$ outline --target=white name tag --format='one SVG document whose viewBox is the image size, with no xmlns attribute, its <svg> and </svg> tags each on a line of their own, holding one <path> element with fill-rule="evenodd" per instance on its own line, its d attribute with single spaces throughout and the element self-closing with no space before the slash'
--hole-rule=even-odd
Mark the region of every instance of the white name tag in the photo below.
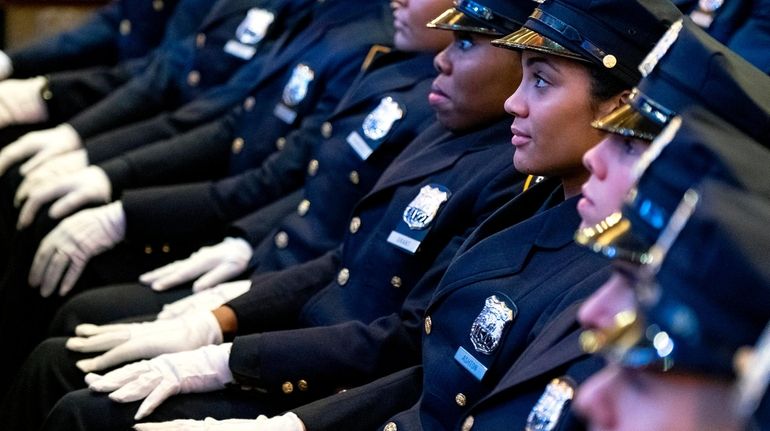
<svg viewBox="0 0 770 431">
<path fill-rule="evenodd" d="M 388 237 L 386 242 L 390 243 L 411 253 L 414 254 L 420 246 L 421 242 L 400 233 L 396 231 L 392 231 Z"/>
<path fill-rule="evenodd" d="M 226 43 L 224 50 L 225 52 L 236 57 L 246 60 L 250 60 L 254 56 L 256 52 L 256 48 L 253 46 L 245 45 L 235 40 L 231 40 Z"/>
<path fill-rule="evenodd" d="M 367 160 L 373 151 L 369 145 L 366 142 L 357 132 L 353 131 L 348 135 L 346 139 L 348 143 L 359 156 L 363 160 Z"/>
<path fill-rule="evenodd" d="M 293 124 L 297 116 L 297 112 L 280 103 L 276 105 L 274 111 L 274 115 L 283 121 L 288 124 Z"/>
</svg>

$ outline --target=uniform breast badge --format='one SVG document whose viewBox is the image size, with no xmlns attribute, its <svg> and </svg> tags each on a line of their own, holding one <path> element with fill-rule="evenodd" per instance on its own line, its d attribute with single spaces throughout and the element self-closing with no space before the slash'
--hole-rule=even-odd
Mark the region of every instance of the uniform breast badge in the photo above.
<svg viewBox="0 0 770 431">
<path fill-rule="evenodd" d="M 476 352 L 489 356 L 498 348 L 502 339 L 507 325 L 515 319 L 517 312 L 515 305 L 510 306 L 496 295 L 492 295 L 485 300 L 484 306 L 472 324 L 470 332 L 470 340 Z M 461 366 L 478 380 L 482 380 L 488 369 L 486 365 L 467 350 L 461 345 L 456 352 L 454 358 Z"/>
<path fill-rule="evenodd" d="M 528 416 L 525 431 L 551 431 L 557 426 L 561 418 L 566 404 L 572 400 L 575 390 L 575 384 L 569 377 L 555 378 L 550 382 Z"/>
<path fill-rule="evenodd" d="M 390 243 L 411 253 L 415 253 L 421 243 L 427 235 L 430 225 L 442 206 L 451 196 L 451 192 L 443 186 L 435 184 L 429 184 L 421 188 L 418 195 L 408 204 L 402 215 L 402 218 L 395 230 L 391 232 L 387 240 Z"/>
<path fill-rule="evenodd" d="M 257 50 L 256 46 L 265 36 L 269 27 L 273 22 L 275 18 L 273 13 L 263 9 L 253 8 L 248 11 L 247 15 L 239 25 L 236 31 L 235 39 L 228 41 L 224 48 L 225 52 L 245 60 L 249 60 L 253 57 Z"/>
<path fill-rule="evenodd" d="M 502 338 L 503 332 L 507 324 L 513 320 L 515 316 L 515 309 L 509 308 L 505 301 L 500 300 L 497 296 L 493 295 L 486 299 L 484 307 L 473 323 L 470 333 L 470 338 L 475 350 L 480 353 L 487 355 L 492 354 L 497 348 Z"/>
<path fill-rule="evenodd" d="M 293 109 L 304 100 L 307 95 L 310 84 L 314 81 L 315 73 L 308 65 L 300 63 L 295 67 L 289 80 L 283 90 L 281 103 L 276 106 L 274 113 L 280 119 L 288 124 L 292 124 L 296 120 L 297 112 Z"/>
<path fill-rule="evenodd" d="M 388 96 L 383 98 L 375 109 L 366 116 L 362 124 L 361 129 L 363 133 L 363 137 L 356 131 L 351 132 L 347 138 L 347 142 L 361 158 L 362 160 L 366 160 L 379 146 L 392 129 L 393 125 L 404 117 L 405 113 L 403 107 L 396 101 L 392 97 Z"/>
</svg>

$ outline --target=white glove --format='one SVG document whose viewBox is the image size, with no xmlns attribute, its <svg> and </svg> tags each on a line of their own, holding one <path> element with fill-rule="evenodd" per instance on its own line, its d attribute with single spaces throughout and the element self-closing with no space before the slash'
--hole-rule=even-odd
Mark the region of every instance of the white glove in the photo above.
<svg viewBox="0 0 770 431">
<path fill-rule="evenodd" d="M 86 150 L 80 149 L 56 156 L 50 159 L 27 174 L 18 188 L 15 203 L 18 208 L 23 200 L 19 199 L 21 192 L 25 198 L 31 189 L 40 184 L 55 178 L 81 170 L 88 166 L 88 156 Z"/>
<path fill-rule="evenodd" d="M 177 318 L 149 322 L 105 325 L 100 326 L 88 324 L 77 325 L 75 331 L 79 337 L 68 338 L 65 346 L 70 350 L 81 352 L 107 352 L 97 357 L 77 361 L 76 366 L 85 373 L 91 372 L 142 359 L 152 358 L 161 354 L 185 351 L 212 344 L 220 344 L 223 340 L 222 332 L 215 316 L 209 311 L 196 311 Z"/>
<path fill-rule="evenodd" d="M 271 418 L 261 415 L 255 420 L 243 419 L 216 420 L 209 417 L 202 421 L 190 420 L 183 419 L 159 423 L 146 423 L 136 424 L 133 428 L 137 431 L 305 431 L 303 422 L 291 411 L 280 416 L 276 416 Z"/>
<path fill-rule="evenodd" d="M 54 203 L 50 208 L 48 213 L 51 218 L 57 219 L 70 214 L 88 204 L 107 203 L 112 199 L 112 185 L 104 170 L 96 166 L 89 167 L 63 177 L 52 178 L 33 187 L 29 186 L 25 187 L 25 183 L 21 184 L 15 197 L 16 202 L 25 201 L 21 209 L 17 223 L 17 229 L 21 230 L 33 222 L 36 215 L 41 206 L 55 199 Z"/>
<path fill-rule="evenodd" d="M 233 282 L 221 284 L 210 289 L 195 293 L 179 300 L 163 306 L 163 310 L 157 316 L 158 319 L 171 319 L 193 311 L 212 311 L 233 299 L 249 291 L 252 282 L 248 280 L 242 280 Z"/>
<path fill-rule="evenodd" d="M 31 158 L 20 167 L 21 174 L 25 175 L 43 162 L 57 155 L 78 149 L 82 146 L 81 138 L 69 124 L 65 123 L 54 128 L 27 133 L 0 151 L 0 175 L 4 174 L 7 169 L 14 164 L 28 158 Z"/>
<path fill-rule="evenodd" d="M 139 279 L 143 283 L 150 285 L 153 290 L 163 291 L 193 279 L 200 276 L 193 284 L 193 291 L 198 292 L 204 290 L 235 277 L 245 270 L 253 254 L 253 249 L 245 239 L 229 237 L 217 245 L 204 247 L 192 254 L 189 258 L 177 261 L 141 275 Z"/>
<path fill-rule="evenodd" d="M 4 52 L 0 50 L 0 80 L 5 79 L 12 75 L 13 71 L 13 66 L 11 58 Z"/>
<path fill-rule="evenodd" d="M 48 119 L 48 113 L 46 105 L 41 95 L 41 91 L 46 84 L 47 80 L 43 75 L 38 77 L 26 79 L 11 79 L 0 82 L 0 127 L 4 127 L 15 124 L 29 124 L 42 122 Z"/>
<path fill-rule="evenodd" d="M 81 211 L 65 219 L 43 239 L 34 257 L 28 280 L 30 285 L 34 287 L 40 286 L 40 292 L 43 297 L 49 297 L 60 283 L 59 295 L 64 296 L 72 289 L 90 258 L 110 249 L 125 237 L 125 215 L 121 202 L 118 201 L 104 206 Z"/>
<path fill-rule="evenodd" d="M 138 420 L 150 414 L 164 401 L 169 397 L 176 394 L 209 392 L 222 389 L 234 379 L 228 365 L 232 343 L 225 344 L 205 346 L 191 351 L 161 355 L 151 360 L 145 360 L 124 366 L 103 376 L 92 374 L 86 375 L 85 380 L 91 390 L 98 392 L 111 392 L 109 398 L 116 402 L 125 403 L 144 399 L 134 418 Z"/>
</svg>

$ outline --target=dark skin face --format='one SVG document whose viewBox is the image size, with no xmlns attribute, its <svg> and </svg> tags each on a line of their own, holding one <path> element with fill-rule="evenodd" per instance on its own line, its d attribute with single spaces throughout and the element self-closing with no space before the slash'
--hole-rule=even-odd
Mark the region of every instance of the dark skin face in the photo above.
<svg viewBox="0 0 770 431">
<path fill-rule="evenodd" d="M 519 84 L 521 77 L 521 68 L 518 52 L 497 49 L 490 44 L 492 37 L 468 32 L 446 32 L 453 34 L 454 41 L 435 57 L 434 63 L 440 75 L 435 79 L 428 99 L 436 113 L 438 120 L 448 129 L 457 131 L 477 128 L 503 118 L 505 114 L 503 107 L 506 95 L 510 94 Z"/>
<path fill-rule="evenodd" d="M 436 31 L 427 27 L 426 24 L 452 6 L 451 0 L 395 0 L 390 3 L 393 12 L 395 33 L 394 38 L 394 46 L 401 51 L 414 52 L 438 52 L 452 42 L 452 37 L 448 32 Z"/>
<path fill-rule="evenodd" d="M 588 177 L 588 172 L 582 164 L 582 156 L 603 138 L 605 134 L 590 126 L 591 122 L 609 113 L 622 103 L 621 94 L 606 101 L 595 101 L 591 96 L 591 73 L 585 65 L 577 61 L 525 49 L 522 55 L 523 78 L 521 84 L 505 103 L 506 111 L 515 117 L 512 127 L 512 143 L 516 148 L 514 163 L 518 170 L 528 174 L 561 177 L 566 197 L 571 197 L 580 193 L 580 187 Z"/>
</svg>

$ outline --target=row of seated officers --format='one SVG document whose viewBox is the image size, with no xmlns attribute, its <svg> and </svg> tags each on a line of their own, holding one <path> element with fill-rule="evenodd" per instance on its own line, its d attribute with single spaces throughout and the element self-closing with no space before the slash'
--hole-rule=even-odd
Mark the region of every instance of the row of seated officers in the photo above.
<svg viewBox="0 0 770 431">
<path fill-rule="evenodd" d="M 0 424 L 7 430 L 463 430 L 770 430 L 770 232 L 770 1 L 570 0 L 114 0 L 79 27 L 23 49 L 0 54 L 0 337 L 8 347 L 0 378 Z"/>
</svg>

